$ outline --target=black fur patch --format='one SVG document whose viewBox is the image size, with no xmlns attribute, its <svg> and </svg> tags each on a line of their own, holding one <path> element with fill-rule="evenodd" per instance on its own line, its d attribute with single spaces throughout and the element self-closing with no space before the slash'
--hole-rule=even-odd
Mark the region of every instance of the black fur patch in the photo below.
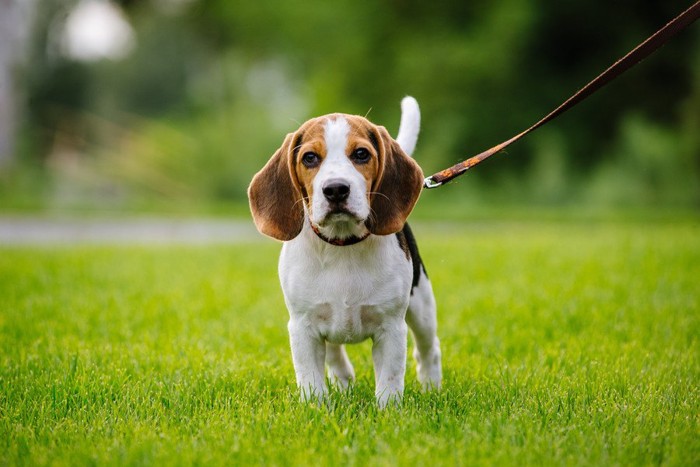
<svg viewBox="0 0 700 467">
<path fill-rule="evenodd" d="M 379 144 L 375 132 L 369 129 L 368 133 L 368 137 L 375 150 L 377 154 L 378 155 L 380 151 Z"/>
<path fill-rule="evenodd" d="M 396 236 L 400 247 L 403 251 L 405 255 L 407 260 L 411 258 L 407 239 L 403 231 L 401 231 L 396 233 Z"/>
<path fill-rule="evenodd" d="M 427 272 L 420 256 L 417 244 L 415 238 L 407 222 L 402 230 L 396 234 L 399 245 L 405 253 L 407 257 L 412 259 L 413 267 L 413 273 L 412 288 L 415 288 L 419 284 L 421 270 L 428 278 Z"/>
<path fill-rule="evenodd" d="M 297 137 L 293 143 L 292 151 L 293 157 L 293 165 L 295 166 L 297 162 L 298 158 L 298 154 L 301 146 L 302 144 L 303 135 L 301 132 Z"/>
</svg>

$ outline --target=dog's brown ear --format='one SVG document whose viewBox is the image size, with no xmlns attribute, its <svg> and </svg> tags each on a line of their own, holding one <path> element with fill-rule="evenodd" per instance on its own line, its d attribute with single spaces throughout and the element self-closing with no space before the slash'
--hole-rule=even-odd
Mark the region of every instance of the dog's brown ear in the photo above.
<svg viewBox="0 0 700 467">
<path fill-rule="evenodd" d="M 398 232 L 402 229 L 418 198 L 422 189 L 423 181 L 423 172 L 417 163 L 405 153 L 384 127 L 376 127 L 379 135 L 378 143 L 380 155 L 380 172 L 371 197 L 371 206 L 372 214 L 368 223 L 369 231 L 376 235 L 386 235 Z"/>
<path fill-rule="evenodd" d="M 248 189 L 249 204 L 256 227 L 261 233 L 279 240 L 286 241 L 295 238 L 303 227 L 304 216 L 302 196 L 297 184 L 290 173 L 293 168 L 291 162 L 292 141 L 294 140 L 294 134 L 288 134 L 282 145 L 262 169 L 254 176 Z"/>
</svg>

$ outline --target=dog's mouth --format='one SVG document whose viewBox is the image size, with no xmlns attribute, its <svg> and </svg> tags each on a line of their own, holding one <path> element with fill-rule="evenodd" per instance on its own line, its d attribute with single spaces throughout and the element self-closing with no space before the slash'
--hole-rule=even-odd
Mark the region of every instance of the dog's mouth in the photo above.
<svg viewBox="0 0 700 467">
<path fill-rule="evenodd" d="M 348 209 L 343 206 L 339 206 L 330 209 L 326 215 L 325 220 L 333 221 L 336 220 L 343 220 L 352 219 L 359 220 L 357 215 Z"/>
<path fill-rule="evenodd" d="M 316 222 L 314 222 L 324 235 L 330 238 L 344 239 L 345 238 L 359 236 L 365 233 L 366 229 L 365 224 L 365 220 L 356 214 L 344 207 L 335 207 L 326 213 L 324 217 Z"/>
<path fill-rule="evenodd" d="M 344 230 L 343 227 L 357 226 L 364 223 L 364 219 L 359 218 L 356 214 L 344 208 L 335 208 L 327 213 L 318 223 L 318 227 L 335 227 Z"/>
</svg>

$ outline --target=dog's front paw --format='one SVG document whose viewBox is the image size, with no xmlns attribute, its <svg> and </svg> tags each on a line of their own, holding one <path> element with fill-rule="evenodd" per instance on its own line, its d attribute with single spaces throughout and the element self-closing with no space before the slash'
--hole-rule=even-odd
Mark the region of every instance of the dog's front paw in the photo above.
<svg viewBox="0 0 700 467">
<path fill-rule="evenodd" d="M 331 383 L 339 390 L 346 391 L 353 382 L 354 384 L 354 373 L 337 372 L 332 369 L 329 369 L 329 379 Z"/>
<path fill-rule="evenodd" d="M 385 409 L 385 408 L 393 406 L 397 407 L 401 405 L 403 395 L 401 391 L 397 391 L 385 390 L 380 393 L 378 392 L 376 396 L 377 403 L 380 409 Z"/>
</svg>

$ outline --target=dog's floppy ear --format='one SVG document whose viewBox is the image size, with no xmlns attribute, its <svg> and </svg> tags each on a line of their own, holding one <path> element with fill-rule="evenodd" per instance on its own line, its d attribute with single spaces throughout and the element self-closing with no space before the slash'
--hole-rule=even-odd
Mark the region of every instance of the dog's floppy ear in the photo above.
<svg viewBox="0 0 700 467">
<path fill-rule="evenodd" d="M 261 233 L 279 240 L 286 241 L 295 238 L 303 228 L 304 216 L 302 197 L 296 181 L 292 179 L 291 170 L 293 170 L 291 156 L 294 134 L 288 134 L 282 145 L 262 169 L 254 176 L 248 189 L 249 204 L 256 227 Z"/>
<path fill-rule="evenodd" d="M 423 183 L 423 172 L 417 163 L 405 153 L 384 127 L 377 127 L 380 165 L 378 181 L 373 188 L 371 203 L 372 214 L 367 224 L 370 232 L 376 235 L 386 235 L 398 232 L 402 229 L 420 194 Z"/>
</svg>

